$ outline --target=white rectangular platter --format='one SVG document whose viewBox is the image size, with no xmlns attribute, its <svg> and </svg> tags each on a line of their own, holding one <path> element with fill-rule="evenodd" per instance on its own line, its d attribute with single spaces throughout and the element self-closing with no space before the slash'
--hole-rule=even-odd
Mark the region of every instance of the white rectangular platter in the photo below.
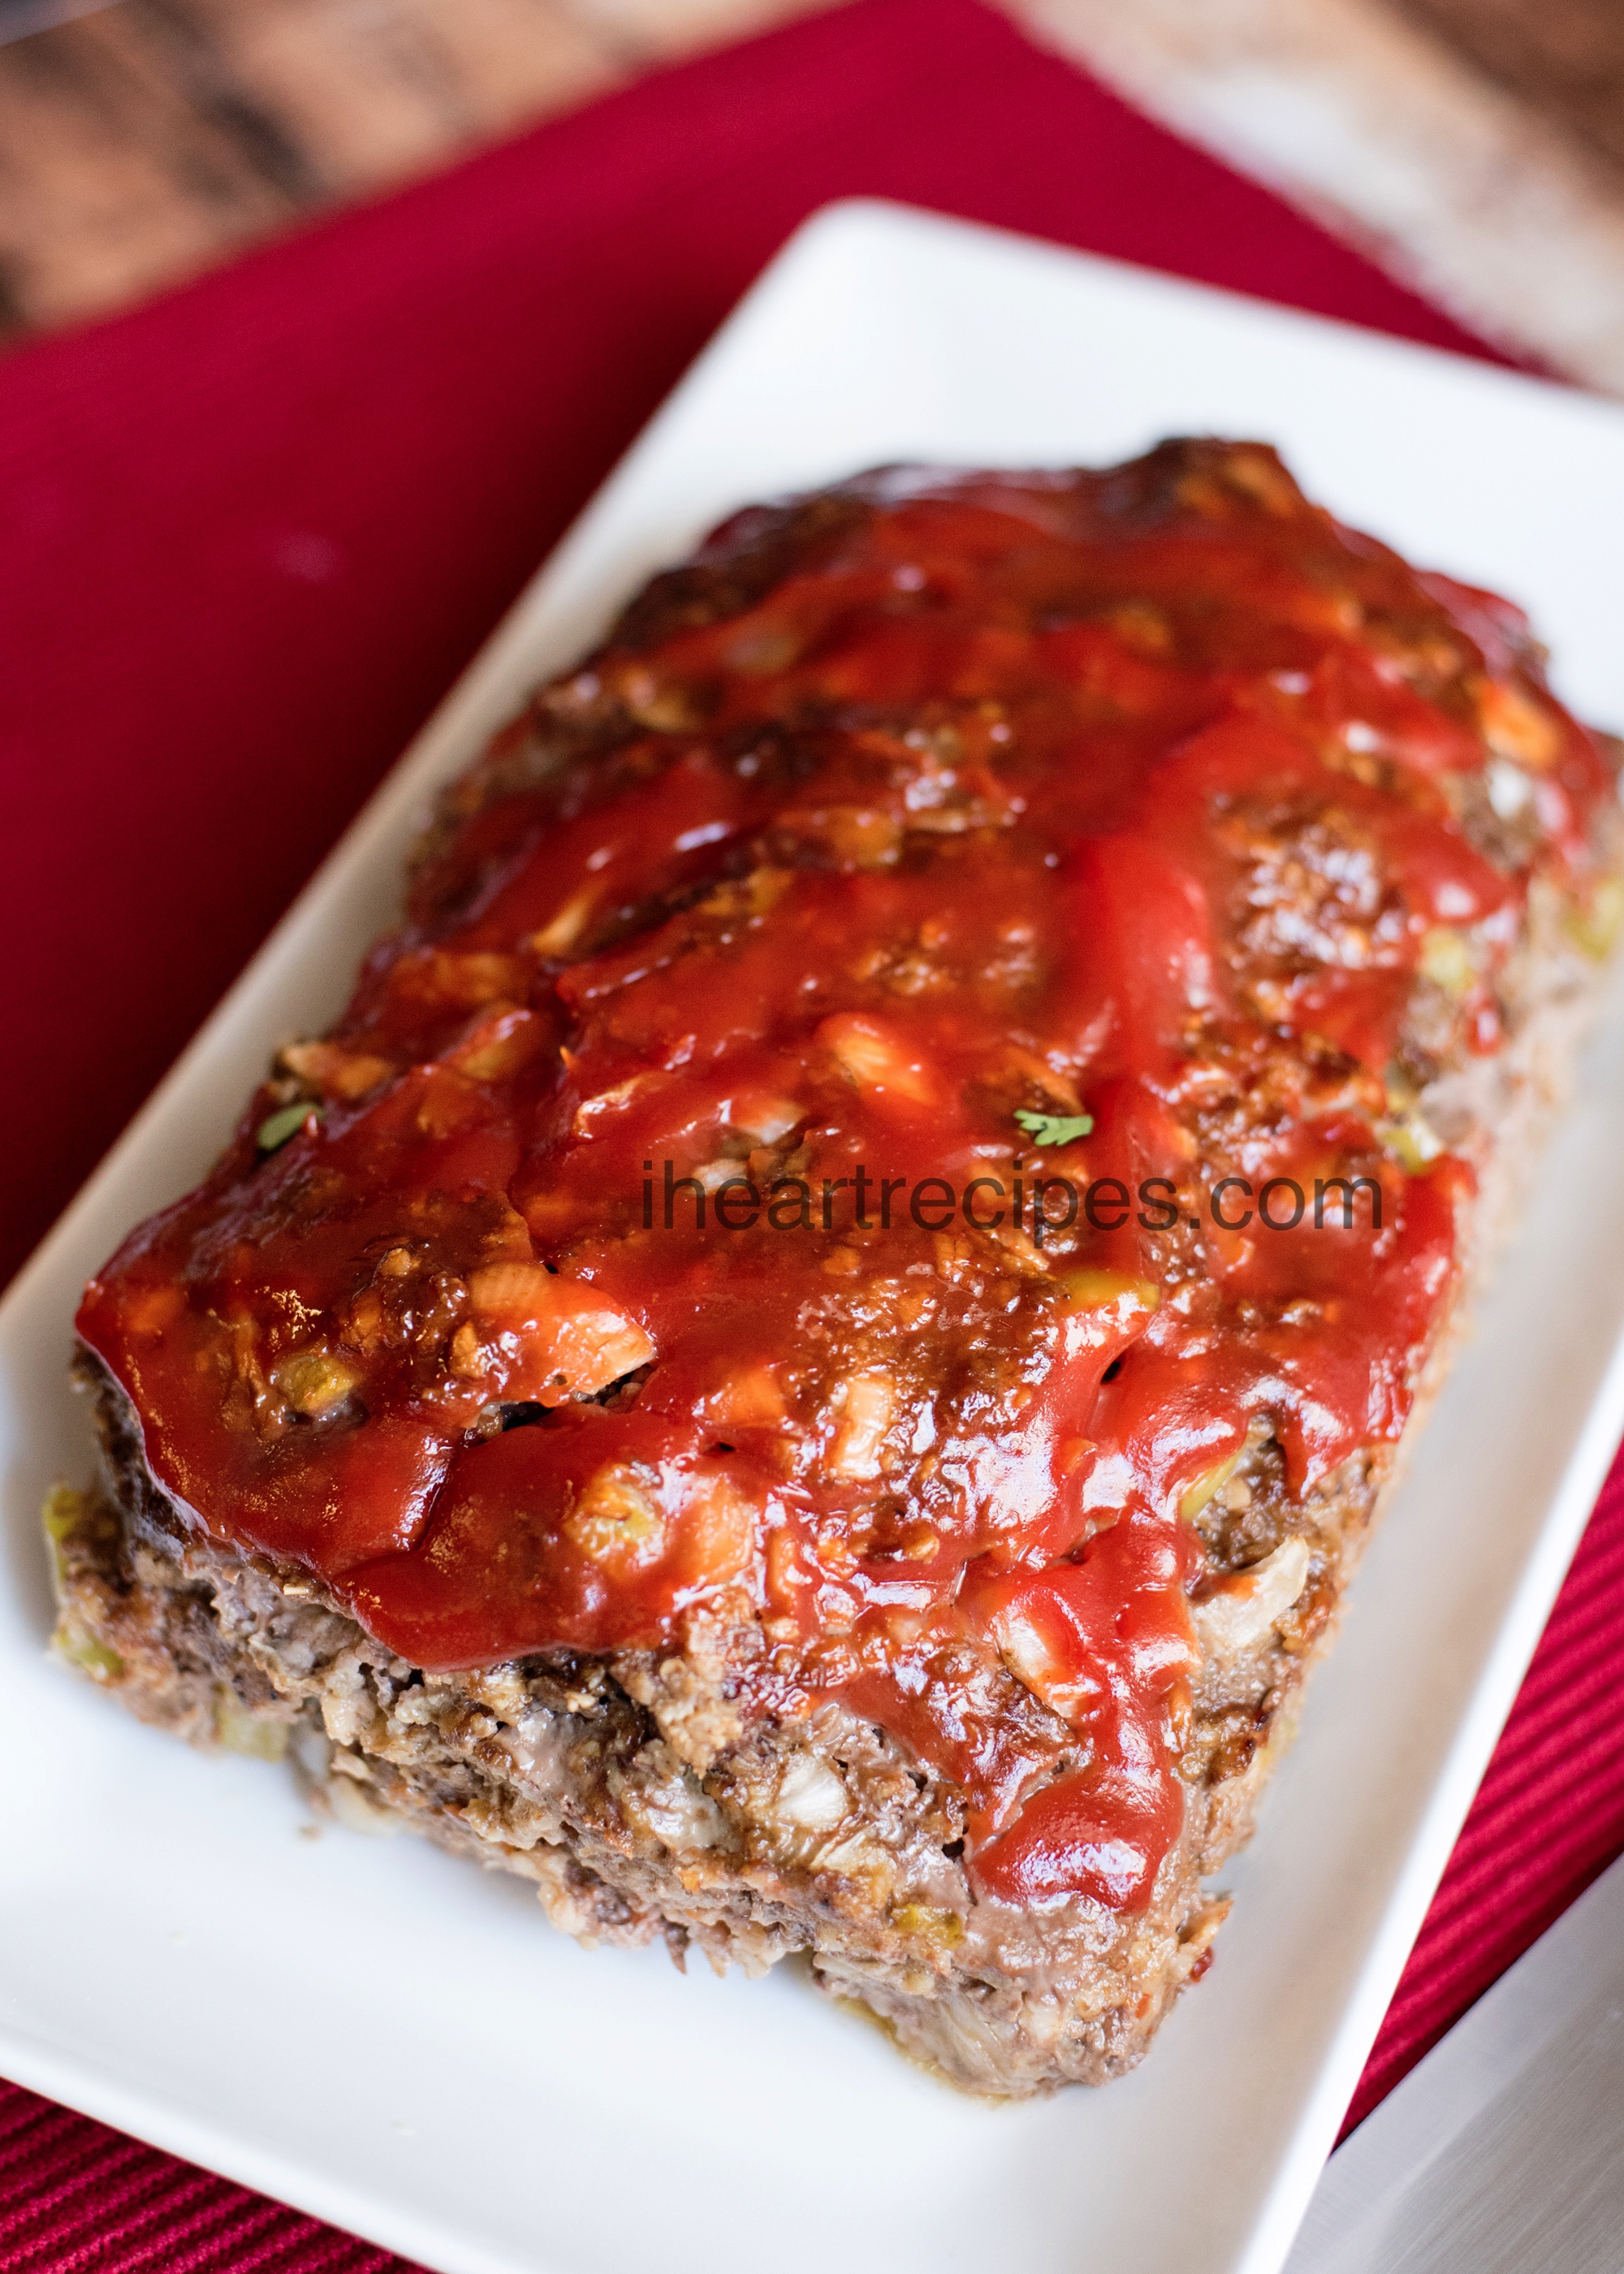
<svg viewBox="0 0 1624 2274">
<path fill-rule="evenodd" d="M 36 1510 L 50 1478 L 87 1472 L 87 1429 L 63 1384 L 76 1290 L 133 1221 L 202 1171 L 274 1045 L 335 1013 L 362 948 L 395 912 L 402 858 L 426 796 L 541 676 L 571 659 L 636 584 L 737 504 L 899 457 L 989 464 L 1109 461 L 1181 430 L 1274 439 L 1312 492 L 1417 558 L 1523 599 L 1556 650 L 1561 690 L 1593 719 L 1624 723 L 1624 413 L 1501 371 L 938 218 L 861 202 L 831 208 L 801 230 L 685 380 L 19 1280 L 0 1314 L 0 1659 L 8 1705 L 0 1766 L 0 2067 L 21 2082 L 454 2274 L 694 2274 L 745 2255 L 780 2274 L 1276 2274 L 1624 1420 L 1624 998 L 1616 998 L 1524 1224 L 1377 1545 L 1251 1851 L 1228 1878 L 1239 1897 L 1213 1970 L 1131 2079 L 1013 2110 L 974 2104 L 931 2081 L 786 1969 L 766 1983 L 679 1977 L 659 1953 L 586 1954 L 546 1927 L 525 1890 L 417 1846 L 308 1831 L 281 1770 L 205 1758 L 138 1728 L 42 1654 L 50 1616 Z"/>
</svg>

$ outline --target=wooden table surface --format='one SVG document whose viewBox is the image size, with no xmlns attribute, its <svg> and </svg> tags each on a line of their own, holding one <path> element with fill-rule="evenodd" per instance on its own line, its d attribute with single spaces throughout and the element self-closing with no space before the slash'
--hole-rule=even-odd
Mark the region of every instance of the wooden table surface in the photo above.
<svg viewBox="0 0 1624 2274">
<path fill-rule="evenodd" d="M 1395 0 L 1408 17 L 1452 43 L 1477 67 L 1554 121 L 1602 161 L 1624 173 L 1624 0 Z"/>
<path fill-rule="evenodd" d="M 201 267 L 303 215 L 365 196 L 597 94 L 667 57 L 764 26 L 831 0 L 119 0 L 0 45 L 0 328 L 13 334 L 104 311 Z M 26 26 L 54 0 L 0 0 L 0 36 L 8 18 Z"/>
<path fill-rule="evenodd" d="M 0 0 L 0 342 L 124 305 L 308 214 L 369 194 L 594 94 L 665 59 L 839 0 Z M 1364 154 L 1380 174 L 1386 93 L 1402 79 L 1447 81 L 1448 100 L 1417 94 L 1403 164 L 1432 169 L 1431 197 L 1389 225 L 1381 189 L 1362 182 L 1357 148 L 1329 181 L 1329 204 L 1376 242 L 1396 230 L 1398 263 L 1468 316 L 1593 382 L 1624 391 L 1624 0 L 1004 0 L 1034 31 L 1198 136 L 1211 109 L 1223 152 L 1325 209 L 1327 182 L 1249 124 L 1237 86 L 1295 47 L 1312 57 L 1287 85 L 1310 109 L 1365 78 Z M 1545 269 L 1541 228 L 1568 267 L 1553 281 Z"/>
</svg>

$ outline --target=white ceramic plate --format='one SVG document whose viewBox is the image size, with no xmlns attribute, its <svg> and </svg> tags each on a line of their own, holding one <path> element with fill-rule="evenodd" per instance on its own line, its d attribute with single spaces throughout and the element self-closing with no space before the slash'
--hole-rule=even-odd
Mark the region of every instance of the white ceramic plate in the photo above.
<svg viewBox="0 0 1624 2274">
<path fill-rule="evenodd" d="M 901 456 L 983 463 L 1108 460 L 1190 429 L 1274 438 L 1312 491 L 1417 557 L 1524 598 L 1555 646 L 1563 689 L 1594 717 L 1624 722 L 1624 644 L 1617 628 L 1624 526 L 1624 415 L 1500 371 L 990 232 L 874 204 L 835 207 L 803 230 L 703 358 L 17 1284 L 0 1316 L 1 1647 L 7 1711 L 0 1772 L 0 2065 L 43 2092 L 455 2274 L 693 2274 L 745 2256 L 781 2274 L 1275 2274 L 1624 1419 L 1624 1000 L 1608 1024 L 1528 1220 L 1358 1585 L 1345 1629 L 1244 1860 L 1215 1967 L 1131 2079 L 1018 2110 L 978 2105 L 928 2079 L 786 1969 L 764 1984 L 679 1977 L 659 1953 L 586 1954 L 546 1928 L 525 1889 L 405 1841 L 308 1835 L 282 1771 L 199 1756 L 138 1727 L 42 1655 L 49 1614 L 35 1514 L 48 1480 L 88 1469 L 86 1427 L 63 1386 L 76 1289 L 133 1221 L 202 1171 L 277 1040 L 335 1013 L 363 946 L 394 911 L 402 854 L 425 797 L 539 677 L 573 657 L 639 580 L 740 502 Z"/>
</svg>

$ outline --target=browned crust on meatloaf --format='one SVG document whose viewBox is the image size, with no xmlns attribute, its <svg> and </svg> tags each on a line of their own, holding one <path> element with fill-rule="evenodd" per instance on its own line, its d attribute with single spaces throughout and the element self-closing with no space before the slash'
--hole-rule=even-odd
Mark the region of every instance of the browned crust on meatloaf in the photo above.
<svg viewBox="0 0 1624 2274">
<path fill-rule="evenodd" d="M 319 1803 L 357 1829 L 410 1826 L 447 1848 L 531 1879 L 552 1921 L 586 1941 L 667 1942 L 755 1971 L 801 1950 L 823 1988 L 869 2006 L 907 2050 L 973 2091 L 1013 2096 L 1116 2075 L 1137 2061 L 1182 1985 L 1202 1969 L 1225 1905 L 1203 1883 L 1249 1834 L 1260 1788 L 1295 1724 L 1306 1669 L 1327 1639 L 1358 1554 L 1396 1472 L 1393 1447 L 1366 1447 L 1306 1495 L 1289 1490 L 1280 1446 L 1259 1422 L 1235 1477 L 1199 1513 L 1211 1576 L 1194 1617 L 1204 1655 L 1180 1771 L 1187 1796 L 1184 1831 L 1144 1911 L 1123 1916 L 1079 1899 L 1030 1914 L 980 1898 L 965 1861 L 964 1796 L 886 1733 L 832 1702 L 794 1720 L 740 1714 L 733 1673 L 750 1640 L 695 1612 L 668 1653 L 544 1653 L 468 1674 L 425 1674 L 372 1639 L 307 1573 L 221 1546 L 176 1510 L 150 1475 L 133 1410 L 99 1359 L 82 1352 L 79 1372 L 94 1405 L 103 1457 L 96 1492 L 56 1495 L 50 1517 L 62 1607 L 57 1648 L 144 1720 L 200 1744 L 291 1756 Z M 1425 983 L 1417 987 L 1403 1043 L 1419 1118 L 1477 1169 L 1481 1188 L 1452 1327 L 1436 1341 L 1405 1446 L 1447 1370 L 1462 1314 L 1514 1209 L 1596 993 L 1600 966 L 1572 940 L 1560 896 L 1536 878 L 1523 940 L 1498 988 L 1510 1043 L 1494 1058 L 1440 1059 L 1432 1049 Z M 737 609 L 861 501 L 856 489 L 735 526 L 728 556 L 659 578 L 621 621 L 621 646 Z M 447 796 L 445 826 L 619 727 L 559 714 L 507 739 Z M 1462 825 L 1486 843 L 1501 824 L 1469 801 Z"/>
<path fill-rule="evenodd" d="M 531 1879 L 552 1922 L 585 1940 L 641 1944 L 662 1931 L 679 1958 L 694 1944 L 719 1968 L 736 1962 L 753 1973 L 803 1949 L 821 1985 L 872 2007 L 906 2048 L 973 2090 L 1018 2095 L 1064 2081 L 1101 2082 L 1134 2064 L 1228 1909 L 1199 1885 L 1249 1832 L 1257 1791 L 1289 1731 L 1304 1663 L 1328 1620 L 1335 1589 L 1327 1582 L 1200 1712 L 1187 1765 L 1192 1796 L 1180 1856 L 1146 1914 L 1124 1920 L 1083 1903 L 1035 1918 L 978 1902 L 964 1864 L 962 1801 L 883 1733 L 835 1705 L 794 1723 L 741 1725 L 727 1695 L 728 1637 L 690 1631 L 682 1655 L 548 1653 L 472 1675 L 428 1675 L 393 1657 L 299 1573 L 236 1555 L 183 1523 L 151 1482 L 122 1392 L 86 1358 L 104 1457 L 102 1493 L 56 1505 L 61 1650 L 144 1720 L 200 1744 L 291 1756 L 320 1804 L 363 1831 L 407 1823 L 442 1846 Z M 1327 1574 L 1353 1558 L 1373 1493 L 1362 1464 L 1301 1513 Z M 1265 1504 L 1272 1448 L 1259 1445 L 1252 1463 Z"/>
<path fill-rule="evenodd" d="M 444 1848 L 532 1879 L 550 1920 L 584 1942 L 644 1943 L 662 1932 L 680 1962 L 690 1946 L 754 1973 L 802 1950 L 820 1986 L 870 2007 L 906 2050 L 973 2092 L 1010 2097 L 1111 2078 L 1136 2064 L 1184 1984 L 1204 1970 L 1228 1901 L 1203 1884 L 1250 1835 L 1261 1788 L 1295 1730 L 1307 1669 L 1326 1645 L 1360 1550 L 1397 1474 L 1394 1448 L 1367 1448 L 1310 1495 L 1290 1495 L 1278 1444 L 1258 1427 L 1231 1487 L 1199 1517 L 1215 1573 L 1267 1572 L 1299 1541 L 1305 1576 L 1286 1608 L 1255 1630 L 1197 1610 L 1205 1653 L 1184 1760 L 1186 1824 L 1146 1913 L 1121 1918 L 1079 1902 L 1033 1917 L 979 1900 L 964 1861 L 962 1798 L 891 1738 L 835 1704 L 794 1722 L 741 1721 L 729 1694 L 734 1638 L 693 1623 L 680 1654 L 550 1653 L 469 1675 L 425 1675 L 376 1643 L 304 1574 L 232 1553 L 182 1520 L 150 1475 L 129 1401 L 92 1353 L 81 1352 L 78 1378 L 92 1397 L 102 1458 L 100 1492 L 58 1497 L 52 1527 L 62 1610 L 56 1647 L 144 1720 L 202 1745 L 291 1757 L 317 1803 L 357 1830 L 417 1829 Z M 1436 1346 L 1404 1449 L 1446 1374 L 1464 1309 L 1514 1210 L 1597 992 L 1598 966 L 1569 947 L 1553 905 L 1543 911 L 1515 982 L 1524 996 L 1515 1040 L 1500 1059 L 1480 1062 L 1471 1099 L 1447 1075 L 1421 1101 L 1465 1142 L 1471 1128 L 1498 1131 L 1455 1323 Z"/>
</svg>

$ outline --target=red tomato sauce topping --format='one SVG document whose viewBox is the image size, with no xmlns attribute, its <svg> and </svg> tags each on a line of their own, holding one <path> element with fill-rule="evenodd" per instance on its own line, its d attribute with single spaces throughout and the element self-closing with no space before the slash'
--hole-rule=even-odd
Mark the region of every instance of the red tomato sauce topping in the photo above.
<svg viewBox="0 0 1624 2274">
<path fill-rule="evenodd" d="M 1264 1420 L 1299 1495 L 1398 1434 L 1452 1287 L 1470 1164 L 1424 1141 L 1403 1079 L 1405 1022 L 1421 987 L 1461 1058 L 1500 1047 L 1499 972 L 1538 867 L 1583 895 L 1588 818 L 1611 784 L 1596 745 L 1548 697 L 1514 610 L 1428 577 L 1307 505 L 1264 448 L 1195 444 L 1102 475 L 875 477 L 800 508 L 745 516 L 638 604 L 600 653 L 545 692 L 454 795 L 398 929 L 377 947 L 333 1033 L 287 1050 L 207 1182 L 136 1232 L 86 1291 L 79 1329 L 133 1400 L 154 1472 L 181 1509 L 218 1538 L 313 1572 L 377 1638 L 424 1668 L 455 1669 L 538 1652 L 679 1648 L 696 1617 L 732 1632 L 741 1698 L 778 1714 L 840 1698 L 964 1788 L 972 1869 L 989 1896 L 1141 1907 L 1184 1818 L 1178 1763 L 1197 1657 L 1188 1604 L 1206 1566 L 1191 1513 Z M 1485 786 L 1531 818 L 1521 840 L 1483 819 Z"/>
</svg>

